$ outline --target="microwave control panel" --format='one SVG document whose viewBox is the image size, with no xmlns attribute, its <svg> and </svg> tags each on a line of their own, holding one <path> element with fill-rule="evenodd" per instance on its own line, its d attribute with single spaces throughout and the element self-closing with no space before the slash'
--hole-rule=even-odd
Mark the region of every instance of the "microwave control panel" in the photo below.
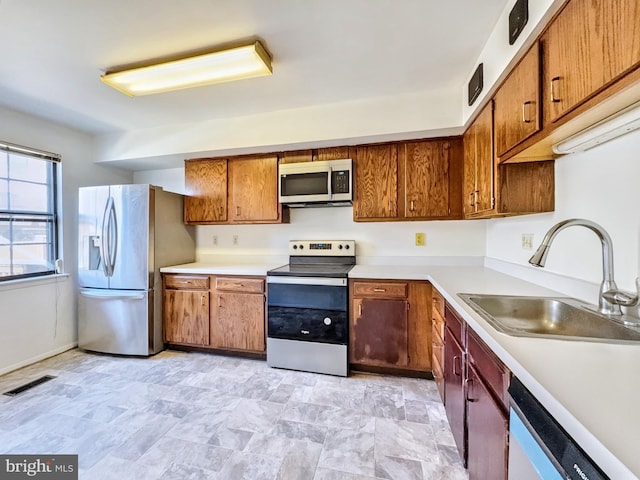
<svg viewBox="0 0 640 480">
<path fill-rule="evenodd" d="M 332 187 L 332 194 L 346 193 L 350 193 L 350 174 L 349 170 L 336 170 L 331 172 L 332 178 L 331 177 Z"/>
</svg>

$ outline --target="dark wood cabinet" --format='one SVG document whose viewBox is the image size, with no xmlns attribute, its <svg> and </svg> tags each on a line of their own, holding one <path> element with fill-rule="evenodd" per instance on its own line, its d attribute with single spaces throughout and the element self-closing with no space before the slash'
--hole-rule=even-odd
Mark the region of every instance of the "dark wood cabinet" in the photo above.
<svg viewBox="0 0 640 480">
<path fill-rule="evenodd" d="M 462 460 L 466 467 L 466 428 L 465 397 L 464 386 L 465 374 L 464 370 L 466 363 L 463 347 L 458 341 L 450 328 L 445 328 L 444 339 L 444 375 L 445 410 L 454 439 Z"/>
<path fill-rule="evenodd" d="M 209 344 L 209 280 L 208 276 L 176 275 L 168 276 L 164 275 L 163 302 L 163 315 L 164 341 L 168 343 L 176 343 L 203 346 Z"/>
<path fill-rule="evenodd" d="M 469 471 L 469 480 L 507 480 L 508 441 L 508 389 L 511 373 L 489 348 L 447 304 L 445 311 L 444 365 L 445 409 L 459 453 Z"/>
<path fill-rule="evenodd" d="M 508 443 L 508 418 L 485 385 L 480 374 L 476 370 L 475 365 L 469 364 L 467 372 L 466 392 L 467 441 L 467 463 L 470 480 L 484 480 L 488 479 L 497 480 L 507 478 Z"/>
<path fill-rule="evenodd" d="M 372 367 L 382 367 L 398 370 L 410 370 L 416 372 L 428 372 L 432 370 L 431 321 L 431 285 L 424 281 L 380 280 L 365 280 L 351 279 L 349 292 L 351 309 L 350 314 L 349 348 L 350 362 L 355 368 Z"/>
<path fill-rule="evenodd" d="M 350 355 L 350 361 L 353 363 L 387 367 L 407 367 L 409 363 L 408 348 L 408 329 L 407 318 L 408 302 L 403 299 L 388 299 L 364 298 L 362 299 L 354 299 L 352 304 L 355 312 L 352 328 Z"/>
</svg>

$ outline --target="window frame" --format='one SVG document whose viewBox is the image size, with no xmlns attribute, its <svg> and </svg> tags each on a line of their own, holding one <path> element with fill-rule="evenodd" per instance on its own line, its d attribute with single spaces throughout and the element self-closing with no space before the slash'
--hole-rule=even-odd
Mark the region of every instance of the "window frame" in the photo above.
<svg viewBox="0 0 640 480">
<path fill-rule="evenodd" d="M 47 257 L 43 259 L 52 267 L 42 271 L 10 275 L 0 276 L 0 283 L 18 280 L 45 277 L 57 274 L 56 262 L 60 257 L 61 234 L 60 221 L 61 215 L 60 188 L 61 155 L 0 141 L 0 152 L 7 154 L 7 182 L 11 181 L 11 175 L 9 167 L 10 155 L 16 155 L 49 162 L 46 182 L 40 185 L 46 185 L 48 190 L 48 200 L 50 207 L 47 212 L 37 212 L 24 210 L 0 209 L 0 216 L 7 219 L 7 222 L 40 221 L 46 224 L 47 235 L 50 239 L 47 246 Z M 12 247 L 18 244 L 11 237 L 8 246 Z M 12 270 L 15 265 L 11 256 L 9 260 Z M 38 184 L 35 182 L 26 180 L 25 183 Z"/>
</svg>

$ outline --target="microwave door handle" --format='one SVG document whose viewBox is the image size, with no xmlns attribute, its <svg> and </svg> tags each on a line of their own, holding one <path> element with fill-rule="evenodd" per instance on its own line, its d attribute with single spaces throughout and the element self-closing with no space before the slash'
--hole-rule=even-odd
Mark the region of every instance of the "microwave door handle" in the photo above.
<svg viewBox="0 0 640 480">
<path fill-rule="evenodd" d="M 333 199 L 332 188 L 332 171 L 331 167 L 328 167 L 327 172 L 327 190 L 329 199 L 331 200 Z"/>
</svg>

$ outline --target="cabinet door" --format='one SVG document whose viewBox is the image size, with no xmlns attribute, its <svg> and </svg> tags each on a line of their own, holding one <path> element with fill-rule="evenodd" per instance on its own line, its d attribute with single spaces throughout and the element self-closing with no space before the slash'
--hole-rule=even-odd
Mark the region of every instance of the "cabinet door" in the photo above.
<svg viewBox="0 0 640 480">
<path fill-rule="evenodd" d="M 637 29 L 640 6 L 637 0 L 571 0 L 543 36 L 543 63 L 544 67 L 543 82 L 545 124 L 556 120 L 588 97 L 597 90 L 637 64 L 640 60 L 640 38 Z"/>
<path fill-rule="evenodd" d="M 406 300 L 362 299 L 353 299 L 353 321 L 351 325 L 350 338 L 350 362 L 377 366 L 400 367 L 406 367 L 408 363 L 407 304 Z"/>
<path fill-rule="evenodd" d="M 284 152 L 279 155 L 279 164 L 299 163 L 308 162 L 312 162 L 312 150 L 303 150 L 301 151 L 296 151 Z"/>
<path fill-rule="evenodd" d="M 493 210 L 495 203 L 495 171 L 493 145 L 493 102 L 489 102 L 483 109 L 465 133 L 463 138 L 464 146 L 464 171 L 463 210 L 466 217 L 473 217 Z"/>
<path fill-rule="evenodd" d="M 398 214 L 398 153 L 396 144 L 388 145 L 357 147 L 355 172 L 354 220 L 397 218 Z"/>
<path fill-rule="evenodd" d="M 427 141 L 412 143 L 408 142 L 404 145 L 405 153 L 405 183 L 406 199 L 404 217 L 447 217 L 449 213 L 449 157 L 450 141 Z"/>
<path fill-rule="evenodd" d="M 493 104 L 491 101 L 483 110 L 476 120 L 476 188 L 477 192 L 475 197 L 476 213 L 491 211 L 494 207 L 495 184 L 494 179 L 495 175 L 493 133 Z"/>
<path fill-rule="evenodd" d="M 319 161 L 335 160 L 340 159 L 346 159 L 351 158 L 349 148 L 350 147 L 330 147 L 320 148 L 316 150 L 314 154 L 313 159 Z"/>
<path fill-rule="evenodd" d="M 494 97 L 494 110 L 496 153 L 498 157 L 539 130 L 541 126 L 539 111 L 540 107 L 539 98 L 539 47 L 536 42 L 514 69 Z"/>
<path fill-rule="evenodd" d="M 163 314 L 164 320 L 164 340 L 169 343 L 181 343 L 197 345 L 209 345 L 209 291 L 164 290 Z"/>
<path fill-rule="evenodd" d="M 225 222 L 227 218 L 227 159 L 204 159 L 202 160 L 190 160 L 185 163 L 185 189 L 187 195 L 184 200 L 184 218 L 186 223 L 204 223 Z"/>
<path fill-rule="evenodd" d="M 460 455 L 466 465 L 466 447 L 465 443 L 466 433 L 464 382 L 464 372 L 465 360 L 462 348 L 458 343 L 449 328 L 445 328 L 444 349 L 444 363 L 443 367 L 445 404 L 445 408 L 448 420 Z"/>
<path fill-rule="evenodd" d="M 225 293 L 215 293 L 211 317 L 211 345 L 216 348 L 242 350 L 261 352 L 265 352 L 265 328 L 264 295 L 260 294 Z"/>
<path fill-rule="evenodd" d="M 507 479 L 508 437 L 508 422 L 506 416 L 491 395 L 473 366 L 468 366 L 467 397 L 467 418 L 468 440 L 467 448 L 469 480 L 483 480 L 487 479 L 498 480 Z"/>
<path fill-rule="evenodd" d="M 279 217 L 279 208 L 277 186 L 277 157 L 263 157 L 261 158 L 238 158 L 229 160 L 230 221 L 235 222 L 263 222 L 276 221 Z"/>
</svg>

